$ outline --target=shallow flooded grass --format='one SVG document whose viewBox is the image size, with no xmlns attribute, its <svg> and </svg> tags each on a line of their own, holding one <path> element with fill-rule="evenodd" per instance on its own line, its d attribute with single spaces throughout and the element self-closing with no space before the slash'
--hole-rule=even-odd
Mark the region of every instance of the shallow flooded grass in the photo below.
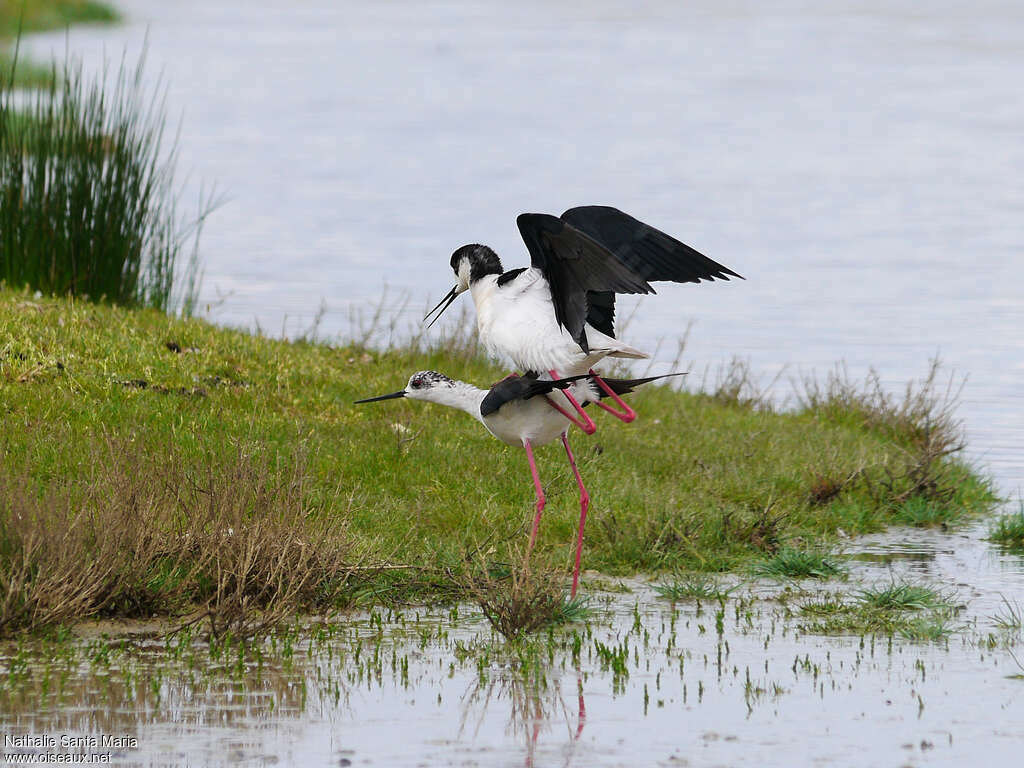
<svg viewBox="0 0 1024 768">
<path fill-rule="evenodd" d="M 839 765 L 948 761 L 982 753 L 997 761 L 1018 748 L 1014 737 L 991 738 L 992 729 L 1012 733 L 1017 718 L 1003 704 L 1020 693 L 1019 637 L 1004 633 L 999 644 L 991 643 L 989 618 L 1000 603 L 997 593 L 975 587 L 968 602 L 912 575 L 912 569 L 884 563 L 852 561 L 849 577 L 836 592 L 807 593 L 802 587 L 763 580 L 718 593 L 711 587 L 689 591 L 715 600 L 658 601 L 656 589 L 642 581 L 625 581 L 621 591 L 594 593 L 586 616 L 507 641 L 473 602 L 433 608 L 381 608 L 279 625 L 259 640 L 227 634 L 212 639 L 190 627 L 168 634 L 166 623 L 82 625 L 0 645 L 0 726 L 15 734 L 50 729 L 76 734 L 127 733 L 139 743 L 120 749 L 121 759 L 144 762 L 172 745 L 177 762 L 212 764 L 261 760 L 285 750 L 301 751 L 306 761 L 351 765 L 498 764 L 637 765 L 697 753 L 721 764 L 749 758 L 778 765 L 780 750 Z M 807 622 L 831 614 L 845 618 L 850 624 L 838 635 L 817 635 Z M 1024 571 L 1005 571 L 1008 560 L 992 565 L 1016 596 L 1024 591 Z M 956 564 L 934 537 L 933 579 Z M 985 549 L 979 536 L 968 543 L 972 558 Z"/>
<path fill-rule="evenodd" d="M 1005 514 L 997 518 L 989 533 L 990 540 L 1008 549 L 1024 552 L 1024 503 L 1020 503 L 1017 511 Z"/>
<path fill-rule="evenodd" d="M 832 555 L 821 551 L 784 548 L 770 558 L 753 565 L 753 573 L 760 576 L 784 579 L 825 579 L 838 578 L 845 575 L 845 570 Z"/>
<path fill-rule="evenodd" d="M 660 597 L 673 601 L 707 601 L 720 600 L 727 597 L 740 587 L 737 583 L 726 587 L 717 577 L 699 573 L 677 576 L 673 580 L 654 584 L 653 589 Z"/>
<path fill-rule="evenodd" d="M 950 635 L 956 627 L 956 617 L 960 610 L 955 595 L 927 585 L 902 581 L 891 581 L 887 583 L 855 588 L 845 593 L 835 593 L 809 598 L 799 604 L 798 613 L 804 620 L 801 627 L 804 631 L 823 634 L 898 635 L 911 640 L 940 640 Z"/>
</svg>

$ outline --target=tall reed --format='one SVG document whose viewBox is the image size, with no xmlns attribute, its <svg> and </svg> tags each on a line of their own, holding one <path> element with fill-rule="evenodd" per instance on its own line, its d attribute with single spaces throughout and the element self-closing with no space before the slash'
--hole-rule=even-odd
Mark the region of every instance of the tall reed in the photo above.
<svg viewBox="0 0 1024 768">
<path fill-rule="evenodd" d="M 27 286 L 48 293 L 188 312 L 194 304 L 198 285 L 198 236 L 202 222 L 213 206 L 201 199 L 197 217 L 186 224 L 178 214 L 179 189 L 174 184 L 176 141 L 165 147 L 166 110 L 161 91 L 148 95 L 143 85 L 144 56 L 133 69 L 122 62 L 111 88 L 106 88 L 107 71 L 86 79 L 79 62 L 66 60 L 50 88 L 24 94 L 13 89 L 13 68 L 0 88 L 0 280 L 12 286 Z"/>
</svg>

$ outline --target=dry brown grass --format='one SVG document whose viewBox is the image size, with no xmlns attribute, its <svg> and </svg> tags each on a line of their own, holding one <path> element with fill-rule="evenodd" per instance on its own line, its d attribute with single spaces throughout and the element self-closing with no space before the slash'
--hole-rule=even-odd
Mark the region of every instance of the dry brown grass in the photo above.
<svg viewBox="0 0 1024 768">
<path fill-rule="evenodd" d="M 514 641 L 562 619 L 566 612 L 566 604 L 564 600 L 564 575 L 556 571 L 544 569 L 532 569 L 519 552 L 512 556 L 513 562 L 522 562 L 522 567 L 512 567 L 507 574 L 495 575 L 482 560 L 474 573 L 469 573 L 463 579 L 462 587 L 479 606 L 490 624 L 507 640 Z"/>
<path fill-rule="evenodd" d="M 908 383 L 901 398 L 885 390 L 877 373 L 872 370 L 863 383 L 851 380 L 844 367 L 831 372 L 823 384 L 812 378 L 805 378 L 800 389 L 800 405 L 803 410 L 840 422 L 858 421 L 864 426 L 888 435 L 900 447 L 900 458 L 885 468 L 885 477 L 873 482 L 866 477 L 875 498 L 895 506 L 914 498 L 946 503 L 955 494 L 955 481 L 950 477 L 954 467 L 945 459 L 963 450 L 966 444 L 962 422 L 955 416 L 965 380 L 950 374 L 945 382 L 940 380 L 941 361 L 937 357 L 931 361 L 927 374 L 920 381 Z M 815 487 L 823 496 L 828 494 L 827 483 L 818 482 Z M 861 475 L 856 471 L 843 484 L 843 488 Z"/>
<path fill-rule="evenodd" d="M 0 636 L 98 615 L 147 617 L 157 614 L 190 615 L 186 623 L 208 621 L 211 634 L 251 635 L 266 630 L 298 610 L 312 610 L 328 605 L 352 573 L 355 556 L 345 525 L 307 506 L 302 461 L 282 473 L 272 472 L 266 456 L 240 451 L 227 466 L 209 462 L 200 469 L 157 463 L 132 443 L 107 442 L 104 455 L 95 456 L 90 477 L 50 479 L 41 487 L 28 476 L 0 468 Z"/>
</svg>

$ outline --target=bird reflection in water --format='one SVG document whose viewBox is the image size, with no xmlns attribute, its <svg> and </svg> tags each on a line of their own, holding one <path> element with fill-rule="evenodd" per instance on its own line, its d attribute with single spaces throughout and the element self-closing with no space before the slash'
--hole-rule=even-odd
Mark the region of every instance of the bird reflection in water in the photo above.
<svg viewBox="0 0 1024 768">
<path fill-rule="evenodd" d="M 544 677 L 545 672 L 529 671 L 519 675 L 513 672 L 485 679 L 480 679 L 469 687 L 462 698 L 462 713 L 459 736 L 463 736 L 472 722 L 473 738 L 477 737 L 490 705 L 507 700 L 510 705 L 509 720 L 507 731 L 522 739 L 525 747 L 524 767 L 535 768 L 540 731 L 565 724 L 566 734 L 562 766 L 572 766 L 578 744 L 586 723 L 586 711 L 581 670 L 577 662 L 575 669 L 575 678 L 577 698 L 576 713 L 572 712 L 563 695 L 561 681 Z"/>
</svg>

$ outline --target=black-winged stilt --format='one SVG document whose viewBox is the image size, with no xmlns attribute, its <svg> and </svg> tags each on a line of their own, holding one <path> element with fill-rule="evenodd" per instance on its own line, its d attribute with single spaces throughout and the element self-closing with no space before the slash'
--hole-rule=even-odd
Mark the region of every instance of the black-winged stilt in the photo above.
<svg viewBox="0 0 1024 768">
<path fill-rule="evenodd" d="M 592 385 L 593 376 L 588 374 L 555 380 L 539 378 L 535 375 L 510 376 L 485 390 L 434 371 L 421 371 L 412 375 L 404 389 L 388 394 L 355 401 L 361 403 L 398 398 L 424 400 L 463 410 L 478 420 L 496 438 L 510 445 L 521 445 L 526 452 L 536 495 L 536 511 L 531 531 L 528 551 L 532 549 L 536 539 L 540 520 L 546 501 L 533 454 L 533 448 L 561 438 L 580 493 L 580 514 L 571 595 L 575 598 L 578 582 L 585 522 L 590 499 L 581 477 L 567 437 L 571 419 L 561 407 L 552 408 L 560 398 L 565 405 L 569 396 L 577 403 L 599 402 L 606 392 Z M 617 397 L 628 393 L 638 386 L 666 376 L 654 376 L 635 379 L 604 379 L 605 386 Z"/>
<path fill-rule="evenodd" d="M 506 357 L 525 372 L 549 372 L 553 380 L 593 372 L 592 367 L 604 357 L 644 358 L 648 355 L 614 338 L 615 293 L 644 294 L 655 292 L 649 281 L 696 282 L 742 276 L 668 235 L 610 206 L 586 206 L 569 209 L 560 216 L 524 212 L 516 220 L 531 257 L 531 267 L 504 271 L 499 258 L 489 247 L 478 244 L 462 245 L 450 258 L 458 282 L 425 319 L 436 313 L 431 325 L 462 292 L 470 290 L 476 307 L 479 337 L 491 354 Z M 627 423 L 637 416 L 602 379 L 594 374 L 594 383 L 620 407 L 618 411 L 600 402 L 601 406 Z M 581 419 L 570 419 L 589 434 L 596 428 L 570 392 L 566 397 Z"/>
</svg>

